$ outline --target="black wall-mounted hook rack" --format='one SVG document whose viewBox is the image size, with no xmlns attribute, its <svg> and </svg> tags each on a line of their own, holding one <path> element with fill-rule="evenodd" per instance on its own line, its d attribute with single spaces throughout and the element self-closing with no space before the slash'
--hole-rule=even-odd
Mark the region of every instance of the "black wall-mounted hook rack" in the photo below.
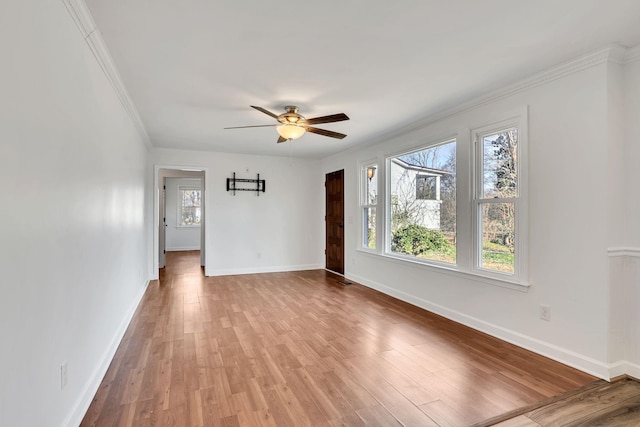
<svg viewBox="0 0 640 427">
<path fill-rule="evenodd" d="M 266 187 L 266 183 L 264 179 L 260 180 L 260 174 L 257 174 L 257 179 L 244 179 L 236 178 L 236 173 L 234 172 L 232 178 L 226 178 L 226 187 L 227 191 L 233 191 L 233 195 L 235 195 L 237 191 L 251 191 L 255 192 L 259 196 L 260 192 L 265 192 Z M 255 187 L 243 186 L 243 184 L 255 184 Z"/>
</svg>

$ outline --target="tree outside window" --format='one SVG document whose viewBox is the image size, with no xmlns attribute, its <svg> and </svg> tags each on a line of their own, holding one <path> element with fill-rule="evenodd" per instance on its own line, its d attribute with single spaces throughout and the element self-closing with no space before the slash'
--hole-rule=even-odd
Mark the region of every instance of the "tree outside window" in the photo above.
<svg viewBox="0 0 640 427">
<path fill-rule="evenodd" d="M 179 186 L 178 189 L 178 227 L 186 227 L 201 226 L 201 190 L 198 188 Z"/>
<path fill-rule="evenodd" d="M 518 131 L 515 127 L 505 130 L 482 135 L 479 139 L 479 151 L 481 158 L 481 176 L 478 199 L 478 213 L 480 220 L 480 228 L 481 254 L 479 266 L 484 269 L 513 274 L 515 270 L 516 236 L 516 211 L 519 194 L 518 189 Z"/>
</svg>

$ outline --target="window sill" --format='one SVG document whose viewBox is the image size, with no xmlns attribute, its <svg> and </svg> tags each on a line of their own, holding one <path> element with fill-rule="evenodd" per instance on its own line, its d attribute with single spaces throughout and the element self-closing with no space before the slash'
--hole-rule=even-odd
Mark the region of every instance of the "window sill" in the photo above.
<svg viewBox="0 0 640 427">
<path fill-rule="evenodd" d="M 383 259 L 392 263 L 404 266 L 410 266 L 418 268 L 423 268 L 437 273 L 449 275 L 464 279 L 523 292 L 528 292 L 531 285 L 527 282 L 520 281 L 506 277 L 502 278 L 489 274 L 484 274 L 477 272 L 462 271 L 456 265 L 452 265 L 430 261 L 423 261 L 412 258 L 386 253 L 375 252 L 374 250 L 368 250 L 364 248 L 358 248 L 357 251 L 367 255 Z"/>
</svg>

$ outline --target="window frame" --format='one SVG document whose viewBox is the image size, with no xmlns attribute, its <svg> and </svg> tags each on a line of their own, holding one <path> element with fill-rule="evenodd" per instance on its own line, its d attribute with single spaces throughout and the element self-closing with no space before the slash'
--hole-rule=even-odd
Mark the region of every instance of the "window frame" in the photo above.
<svg viewBox="0 0 640 427">
<path fill-rule="evenodd" d="M 360 224 L 359 243 L 358 248 L 369 252 L 377 252 L 380 246 L 380 237 L 379 233 L 380 215 L 380 173 L 381 169 L 377 160 L 370 160 L 360 164 L 359 198 L 360 200 L 359 206 Z M 369 247 L 365 240 L 368 236 L 367 230 L 368 222 L 368 217 L 364 214 L 371 208 L 376 209 L 374 229 L 375 234 L 374 247 Z M 371 183 L 367 174 L 369 168 L 374 168 L 376 177 L 375 186 L 375 190 L 376 198 L 375 203 L 370 203 L 368 193 Z"/>
<path fill-rule="evenodd" d="M 403 142 L 395 142 L 403 147 L 395 150 L 379 152 L 374 160 L 359 161 L 355 164 L 362 171 L 363 166 L 374 163 L 378 165 L 378 195 L 376 236 L 377 240 L 376 249 L 364 248 L 362 244 L 362 218 L 360 219 L 359 238 L 357 248 L 364 256 L 383 257 L 386 261 L 400 266 L 418 268 L 475 282 L 527 293 L 530 287 L 528 248 L 529 243 L 528 224 L 529 207 L 528 179 L 528 108 L 527 104 L 494 114 L 477 116 L 470 122 L 454 124 L 442 132 L 431 134 L 426 132 Z M 456 264 L 445 263 L 398 254 L 390 251 L 391 190 L 390 163 L 392 158 L 413 152 L 430 148 L 456 140 Z M 476 198 L 479 172 L 475 141 L 477 134 L 503 129 L 515 126 L 518 130 L 518 184 L 519 198 L 515 229 L 517 253 L 514 266 L 514 274 L 504 274 L 485 269 L 476 268 L 482 255 L 478 237 L 479 228 Z M 363 172 L 360 172 L 358 195 L 361 204 L 363 191 L 362 182 Z"/>
<path fill-rule="evenodd" d="M 194 185 L 177 185 L 177 206 L 176 227 L 181 228 L 197 228 L 201 227 L 202 221 L 202 202 L 200 206 L 199 205 L 201 215 L 200 216 L 200 224 L 182 224 L 182 214 L 184 206 L 183 205 L 183 191 L 200 191 L 200 200 L 202 200 L 202 191 L 200 186 Z"/>
<path fill-rule="evenodd" d="M 472 183 L 471 188 L 472 246 L 471 269 L 472 274 L 528 287 L 528 172 L 527 168 L 528 160 L 527 140 L 528 136 L 528 123 L 527 110 L 525 109 L 510 118 L 472 129 L 470 138 L 471 144 L 472 169 L 471 176 Z M 485 198 L 484 194 L 483 137 L 493 135 L 513 128 L 517 129 L 518 134 L 517 149 L 518 160 L 516 165 L 517 187 L 516 197 L 499 197 Z M 507 273 L 482 267 L 482 216 L 481 211 L 483 206 L 496 203 L 514 203 L 514 273 Z"/>
</svg>

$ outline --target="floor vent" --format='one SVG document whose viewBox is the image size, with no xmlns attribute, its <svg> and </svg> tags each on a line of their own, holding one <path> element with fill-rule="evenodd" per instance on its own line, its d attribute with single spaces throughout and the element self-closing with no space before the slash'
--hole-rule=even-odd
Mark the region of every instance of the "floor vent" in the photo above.
<svg viewBox="0 0 640 427">
<path fill-rule="evenodd" d="M 346 280 L 342 280 L 337 283 L 339 283 L 345 285 L 352 285 L 352 282 Z"/>
</svg>

